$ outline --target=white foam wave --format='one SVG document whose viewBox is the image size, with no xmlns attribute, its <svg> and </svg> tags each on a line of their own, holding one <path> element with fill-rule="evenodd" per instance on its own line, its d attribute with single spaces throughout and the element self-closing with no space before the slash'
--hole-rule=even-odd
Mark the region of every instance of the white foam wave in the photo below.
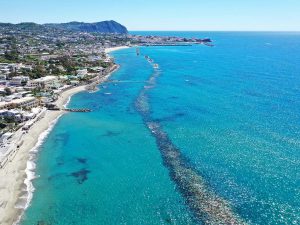
<svg viewBox="0 0 300 225">
<path fill-rule="evenodd" d="M 68 108 L 67 107 L 71 100 L 71 96 L 69 96 L 67 101 L 63 106 L 64 108 Z"/>
<path fill-rule="evenodd" d="M 25 210 L 29 207 L 33 196 L 33 191 L 34 193 L 35 189 L 32 182 L 36 177 L 35 171 L 36 167 L 35 161 L 36 159 L 36 155 L 39 150 L 40 147 L 44 142 L 46 138 L 52 130 L 57 122 L 61 115 L 54 120 L 49 125 L 48 129 L 41 133 L 35 146 L 30 150 L 29 154 L 29 160 L 27 161 L 27 165 L 25 171 L 26 175 L 26 179 L 24 181 L 25 187 L 23 191 L 26 193 L 21 196 L 20 196 L 19 200 L 15 207 L 15 208 L 23 210 L 21 214 L 18 218 L 14 225 L 18 225 L 20 223 L 21 219 L 24 214 Z"/>
</svg>

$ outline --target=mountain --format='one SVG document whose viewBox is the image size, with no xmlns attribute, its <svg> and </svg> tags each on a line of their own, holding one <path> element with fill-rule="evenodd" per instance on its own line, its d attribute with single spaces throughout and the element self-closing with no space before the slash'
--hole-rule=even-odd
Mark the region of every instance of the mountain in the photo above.
<svg viewBox="0 0 300 225">
<path fill-rule="evenodd" d="M 127 34 L 128 32 L 127 28 L 124 26 L 112 20 L 110 21 L 106 21 L 94 23 L 74 22 L 65 23 L 53 24 L 45 24 L 44 26 L 61 29 L 65 30 L 69 30 L 83 32 L 89 32 L 108 33 L 112 33 Z"/>
<path fill-rule="evenodd" d="M 128 32 L 127 28 L 124 26 L 112 20 L 111 21 L 107 21 L 92 23 L 77 22 L 61 23 L 52 23 L 40 25 L 41 24 L 31 23 L 21 23 L 17 24 L 5 23 L 0 23 L 0 28 L 16 29 L 25 30 L 30 30 L 30 31 L 34 30 L 53 29 L 65 30 L 81 32 L 86 32 L 107 33 L 112 33 L 127 34 Z"/>
</svg>

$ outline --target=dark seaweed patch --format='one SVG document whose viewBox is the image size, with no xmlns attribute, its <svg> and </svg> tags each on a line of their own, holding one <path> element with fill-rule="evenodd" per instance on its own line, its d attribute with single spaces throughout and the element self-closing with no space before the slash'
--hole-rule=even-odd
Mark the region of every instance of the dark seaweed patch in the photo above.
<svg viewBox="0 0 300 225">
<path fill-rule="evenodd" d="M 46 222 L 46 221 L 41 220 L 37 222 L 37 225 L 49 225 L 51 224 Z"/>
<path fill-rule="evenodd" d="M 102 103 L 107 103 L 105 104 L 114 103 L 118 101 L 119 100 L 113 97 L 110 96 L 112 95 L 108 95 L 104 93 L 103 94 L 104 98 L 101 98 Z"/>
<path fill-rule="evenodd" d="M 56 162 L 58 166 L 60 166 L 64 165 L 64 159 L 60 157 L 58 158 L 56 158 Z"/>
<path fill-rule="evenodd" d="M 209 110 L 203 107 L 198 107 L 200 106 L 194 108 L 194 110 L 195 110 L 199 113 L 204 115 L 211 114 L 212 114 Z"/>
<path fill-rule="evenodd" d="M 246 95 L 254 97 L 264 97 L 264 95 L 255 91 L 251 90 L 245 90 L 242 92 Z"/>
<path fill-rule="evenodd" d="M 85 158 L 76 158 L 78 162 L 82 164 L 86 164 L 87 163 L 87 159 Z"/>
<path fill-rule="evenodd" d="M 165 117 L 157 119 L 155 119 L 156 122 L 160 122 L 173 121 L 177 119 L 185 116 L 186 114 L 182 112 L 178 112 L 180 113 L 176 113 L 172 115 Z"/>
<path fill-rule="evenodd" d="M 52 181 L 52 180 L 60 177 L 66 175 L 62 173 L 57 173 L 59 174 L 55 174 L 48 177 L 48 181 Z"/>
<path fill-rule="evenodd" d="M 82 169 L 82 170 L 75 172 L 71 173 L 70 175 L 76 178 L 76 179 L 78 183 L 79 184 L 83 184 L 87 179 L 88 181 L 88 175 L 90 172 L 90 171 L 86 169 Z"/>
<path fill-rule="evenodd" d="M 199 84 L 206 85 L 210 85 L 215 84 L 212 81 L 198 76 L 197 77 L 195 76 L 187 76 L 186 78 L 189 82 L 187 83 L 191 83 L 190 82 L 194 84 L 194 85 L 198 84 L 199 86 Z"/>
<path fill-rule="evenodd" d="M 135 114 L 135 112 L 134 108 L 130 106 L 131 107 L 127 107 L 126 112 L 129 114 Z"/>
<path fill-rule="evenodd" d="M 63 143 L 61 144 L 66 145 L 68 143 L 69 139 L 69 137 L 70 137 L 68 133 L 60 133 L 62 134 L 57 134 L 55 137 L 55 142 L 58 143 Z"/>
<path fill-rule="evenodd" d="M 198 86 L 198 84 L 194 82 L 188 82 L 186 83 L 190 86 Z"/>
<path fill-rule="evenodd" d="M 110 137 L 117 136 L 121 134 L 121 132 L 107 131 L 106 132 L 106 133 L 101 136 L 104 137 Z"/>
<path fill-rule="evenodd" d="M 172 224 L 172 219 L 170 218 L 164 218 L 164 221 L 168 224 Z"/>
</svg>

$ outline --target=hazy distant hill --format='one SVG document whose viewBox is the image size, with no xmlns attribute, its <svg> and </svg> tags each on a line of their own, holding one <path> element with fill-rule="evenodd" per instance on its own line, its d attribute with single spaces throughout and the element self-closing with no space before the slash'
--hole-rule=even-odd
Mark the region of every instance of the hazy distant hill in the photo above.
<svg viewBox="0 0 300 225">
<path fill-rule="evenodd" d="M 128 32 L 127 28 L 124 26 L 114 21 L 105 21 L 101 22 L 93 23 L 73 22 L 68 23 L 52 24 L 45 24 L 45 26 L 62 29 L 77 31 L 86 32 L 90 32 L 109 33 L 114 33 L 127 34 Z"/>
<path fill-rule="evenodd" d="M 40 30 L 50 28 L 58 29 L 75 31 L 84 32 L 89 32 L 108 33 L 112 33 L 127 34 L 128 32 L 127 28 L 124 26 L 114 21 L 102 21 L 104 22 L 90 23 L 78 22 L 62 23 L 58 23 L 56 24 L 52 23 L 40 25 L 41 24 L 29 23 L 22 23 L 16 24 L 4 23 L 0 23 L 0 27 L 11 28 L 15 28 L 25 30 L 35 30 L 39 29 Z"/>
<path fill-rule="evenodd" d="M 16 24 L 6 23 L 0 23 L 0 28 L 12 29 L 12 30 L 16 29 L 20 30 L 33 31 L 41 31 L 50 29 L 42 25 L 30 22 L 25 22 L 23 23 Z"/>
</svg>

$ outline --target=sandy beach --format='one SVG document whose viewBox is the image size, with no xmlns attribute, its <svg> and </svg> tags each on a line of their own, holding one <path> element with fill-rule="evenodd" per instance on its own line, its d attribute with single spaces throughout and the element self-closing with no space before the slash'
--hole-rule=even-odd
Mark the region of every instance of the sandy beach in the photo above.
<svg viewBox="0 0 300 225">
<path fill-rule="evenodd" d="M 44 134 L 48 130 L 54 125 L 58 118 L 66 112 L 64 111 L 51 111 L 47 110 L 44 116 L 39 120 L 29 129 L 27 133 L 22 136 L 23 144 L 12 157 L 10 157 L 4 168 L 0 168 L 0 225 L 10 225 L 15 223 L 21 216 L 24 210 L 24 206 L 28 198 L 27 194 L 28 185 L 25 184 L 28 172 L 28 162 L 30 158 L 30 151 L 34 149 Z M 85 90 L 85 86 L 79 86 L 63 92 L 55 103 L 60 108 L 64 108 L 64 106 L 69 100 L 72 95 Z M 129 48 L 125 46 L 110 48 L 104 50 L 108 53 L 127 48 Z M 111 74 L 110 72 L 102 81 L 106 80 Z M 113 69 L 112 73 L 116 71 Z"/>
<path fill-rule="evenodd" d="M 130 48 L 127 46 L 121 46 L 117 47 L 107 48 L 105 50 L 105 53 L 109 53 L 115 51 Z"/>
<path fill-rule="evenodd" d="M 23 181 L 26 179 L 26 172 L 27 162 L 29 159 L 29 154 L 30 150 L 34 148 L 37 143 L 40 136 L 43 132 L 45 132 L 54 121 L 65 112 L 63 111 L 47 111 L 43 118 L 36 122 L 22 138 L 24 142 L 14 157 L 10 159 L 4 168 L 0 169 L 0 225 L 10 225 L 14 223 L 16 219 L 20 216 L 23 210 L 22 208 L 19 209 L 16 207 L 17 203 L 21 201 L 20 197 L 25 194 L 26 186 Z M 66 91 L 62 94 L 56 102 L 57 106 L 63 109 L 63 105 L 66 104 L 70 97 L 74 94 L 85 90 L 85 86 L 79 86 Z"/>
</svg>

